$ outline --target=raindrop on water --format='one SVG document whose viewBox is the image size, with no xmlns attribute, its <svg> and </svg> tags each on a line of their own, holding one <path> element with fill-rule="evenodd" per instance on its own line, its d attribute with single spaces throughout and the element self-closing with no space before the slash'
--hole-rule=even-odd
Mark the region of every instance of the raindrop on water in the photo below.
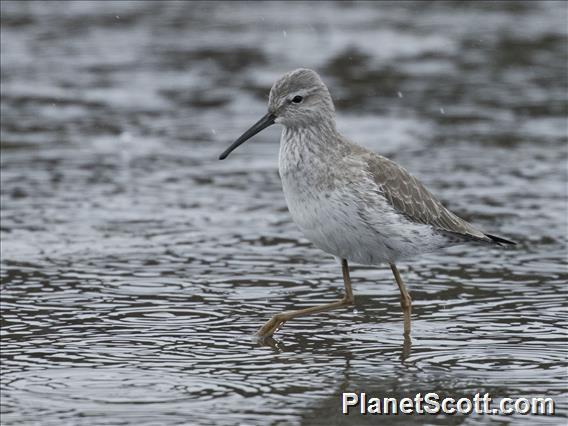
<svg viewBox="0 0 568 426">
<path fill-rule="evenodd" d="M 120 164 L 122 171 L 122 180 L 127 186 L 131 180 L 131 170 L 130 163 L 132 158 L 131 145 L 133 139 L 132 135 L 127 131 L 125 131 L 120 134 L 118 141 L 119 143 L 119 152 Z"/>
<path fill-rule="evenodd" d="M 125 131 L 121 133 L 119 137 L 119 142 L 122 144 L 128 144 L 132 142 L 132 135 L 127 131 Z"/>
</svg>

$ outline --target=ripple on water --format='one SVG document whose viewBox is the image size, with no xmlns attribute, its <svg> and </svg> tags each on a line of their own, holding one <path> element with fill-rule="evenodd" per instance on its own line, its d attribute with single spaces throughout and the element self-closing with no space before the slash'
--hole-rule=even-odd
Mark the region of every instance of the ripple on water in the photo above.
<svg viewBox="0 0 568 426">
<path fill-rule="evenodd" d="M 61 416 L 61 420 L 72 419 L 80 412 L 85 417 L 95 419 L 111 414 L 133 421 L 137 418 L 148 422 L 158 415 L 157 412 L 176 412 L 175 417 L 190 419 L 206 414 L 211 401 L 221 401 L 225 398 L 236 394 L 245 397 L 256 395 L 265 391 L 243 383 L 232 383 L 224 378 L 218 378 L 183 372 L 154 371 L 147 369 L 138 369 L 122 366 L 118 368 L 66 368 L 29 371 L 14 378 L 7 376 L 4 391 L 10 391 L 10 396 L 5 402 L 4 420 L 8 422 L 18 419 L 23 419 L 38 410 L 47 416 Z M 25 398 L 28 410 L 13 413 L 10 409 L 10 403 L 18 397 Z M 67 406 L 72 407 L 63 413 L 60 407 Z"/>
<path fill-rule="evenodd" d="M 314 14 L 313 4 L 266 2 L 260 11 L 221 2 L 74 2 L 62 13 L 57 3 L 0 2 L 2 26 L 1 217 L 2 423 L 9 424 L 342 424 L 337 394 L 357 390 L 385 396 L 412 396 L 419 388 L 453 396 L 488 391 L 494 396 L 556 397 L 562 417 L 537 419 L 557 424 L 566 419 L 567 302 L 566 220 L 565 65 L 565 7 L 555 2 L 436 3 L 427 8 L 410 7 L 404 2 L 322 4 Z M 413 341 L 404 342 L 398 292 L 388 267 L 353 266 L 352 275 L 357 307 L 292 320 L 265 346 L 258 345 L 251 336 L 275 312 L 336 300 L 343 293 L 339 266 L 304 239 L 289 217 L 277 172 L 277 130 L 269 128 L 223 163 L 215 160 L 228 141 L 266 110 L 267 88 L 282 71 L 299 65 L 320 69 L 337 102 L 340 128 L 348 137 L 401 163 L 424 181 L 449 207 L 488 230 L 519 242 L 513 249 L 462 245 L 399 265 L 413 298 Z M 535 418 L 428 418 L 430 423 L 528 422 Z M 399 418 L 400 423 L 423 422 L 424 418 Z M 245 48 L 260 41 L 262 50 Z M 277 29 L 286 21 L 286 35 Z"/>
</svg>

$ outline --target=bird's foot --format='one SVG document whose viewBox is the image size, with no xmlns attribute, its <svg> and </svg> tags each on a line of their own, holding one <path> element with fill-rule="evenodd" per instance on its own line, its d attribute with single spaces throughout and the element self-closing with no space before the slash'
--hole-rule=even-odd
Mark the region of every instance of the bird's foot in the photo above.
<svg viewBox="0 0 568 426">
<path fill-rule="evenodd" d="M 286 322 L 287 318 L 284 313 L 280 313 L 275 315 L 260 328 L 256 333 L 257 338 L 260 340 L 270 337 Z"/>
</svg>

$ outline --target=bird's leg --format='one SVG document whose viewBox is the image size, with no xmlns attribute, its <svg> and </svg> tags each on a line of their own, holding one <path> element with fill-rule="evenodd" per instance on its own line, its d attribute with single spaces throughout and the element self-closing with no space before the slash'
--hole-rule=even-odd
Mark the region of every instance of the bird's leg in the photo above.
<svg viewBox="0 0 568 426">
<path fill-rule="evenodd" d="M 276 330 L 286 322 L 294 318 L 335 309 L 354 304 L 354 298 L 352 290 L 347 260 L 343 259 L 341 261 L 343 277 L 345 289 L 345 294 L 343 298 L 334 302 L 320 305 L 298 310 L 289 311 L 285 311 L 275 315 L 257 331 L 256 335 L 261 338 L 272 336 Z"/>
<path fill-rule="evenodd" d="M 410 295 L 407 290 L 396 266 L 393 262 L 390 266 L 400 291 L 401 297 L 401 304 L 404 316 L 404 335 L 409 337 L 411 329 L 411 319 L 412 301 Z"/>
</svg>

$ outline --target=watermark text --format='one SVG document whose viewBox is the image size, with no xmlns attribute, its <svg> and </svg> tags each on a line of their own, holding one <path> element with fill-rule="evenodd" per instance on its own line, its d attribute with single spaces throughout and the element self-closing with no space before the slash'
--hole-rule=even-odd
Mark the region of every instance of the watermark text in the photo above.
<svg viewBox="0 0 568 426">
<path fill-rule="evenodd" d="M 369 396 L 365 393 L 343 392 L 342 397 L 342 411 L 345 415 L 355 412 L 362 414 L 395 415 L 406 414 L 476 414 L 511 415 L 515 414 L 526 415 L 553 415 L 555 411 L 555 403 L 553 399 L 548 397 L 518 398 L 502 398 L 495 400 L 487 393 L 483 394 L 477 393 L 472 397 L 455 398 L 451 397 L 442 397 L 437 393 L 433 392 L 427 393 L 418 393 L 412 397 L 397 398 Z"/>
</svg>

